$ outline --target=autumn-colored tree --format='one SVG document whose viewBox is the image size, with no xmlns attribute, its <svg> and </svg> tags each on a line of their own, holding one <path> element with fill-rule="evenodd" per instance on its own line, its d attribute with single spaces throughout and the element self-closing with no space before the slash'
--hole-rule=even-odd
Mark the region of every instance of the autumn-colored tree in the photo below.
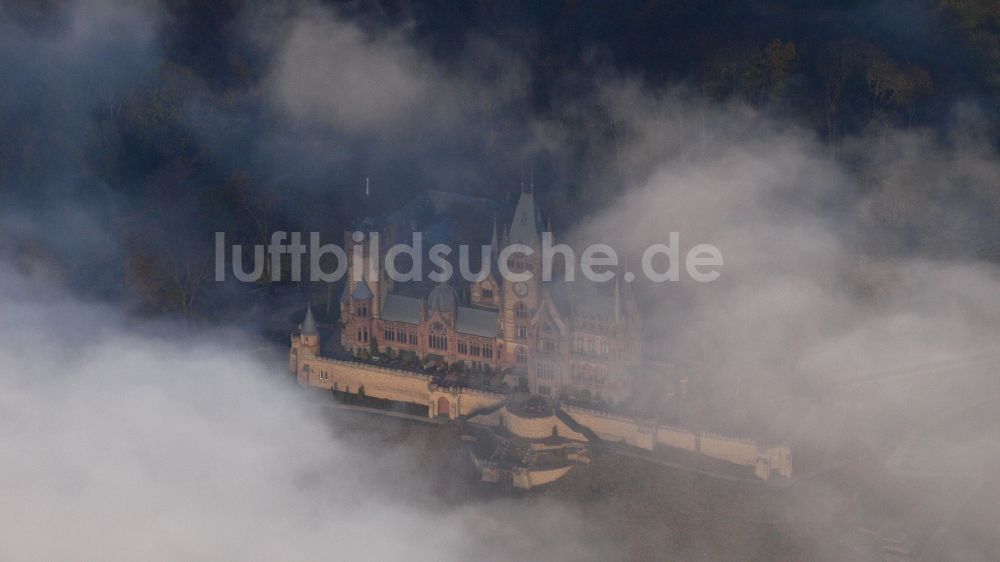
<svg viewBox="0 0 1000 562">
<path fill-rule="evenodd" d="M 798 59 L 797 46 L 792 42 L 784 42 L 779 39 L 775 39 L 762 49 L 755 49 L 746 64 L 739 76 L 739 87 L 744 96 L 748 107 L 763 107 L 767 102 L 774 103 L 780 101 L 786 89 L 788 81 Z"/>
<path fill-rule="evenodd" d="M 899 108 L 910 105 L 916 96 L 928 93 L 932 90 L 932 82 L 929 74 L 925 69 L 911 64 L 901 67 L 888 55 L 876 47 L 869 46 L 867 54 L 865 76 L 871 97 L 873 111 L 885 110 L 892 107 Z"/>
<path fill-rule="evenodd" d="M 829 45 L 821 56 L 819 66 L 823 82 L 827 139 L 829 146 L 835 146 L 839 140 L 840 134 L 840 118 L 845 87 L 850 77 L 862 67 L 866 46 L 860 39 L 848 38 Z"/>
</svg>

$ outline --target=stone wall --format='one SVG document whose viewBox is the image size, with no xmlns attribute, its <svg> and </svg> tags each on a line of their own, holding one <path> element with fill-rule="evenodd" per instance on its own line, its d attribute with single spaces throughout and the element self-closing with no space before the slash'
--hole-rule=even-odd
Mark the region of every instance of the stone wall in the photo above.
<svg viewBox="0 0 1000 562">
<path fill-rule="evenodd" d="M 463 388 L 459 391 L 458 398 L 458 405 L 459 403 L 458 415 L 464 416 L 468 415 L 477 410 L 496 405 L 502 402 L 506 399 L 505 395 L 496 393 L 465 388 Z"/>
<path fill-rule="evenodd" d="M 555 481 L 561 478 L 573 468 L 573 464 L 567 466 L 558 468 L 541 470 L 531 469 L 514 474 L 514 485 L 520 488 L 528 489 Z"/>
<path fill-rule="evenodd" d="M 730 437 L 642 421 L 601 411 L 565 405 L 562 409 L 580 424 L 587 427 L 605 441 L 619 442 L 651 451 L 658 445 L 686 450 L 739 465 L 754 467 L 757 477 L 767 480 L 773 471 L 784 477 L 790 477 L 792 473 L 791 454 L 788 446 L 782 445 L 762 448 L 753 440 Z"/>
<path fill-rule="evenodd" d="M 699 433 L 699 452 L 704 455 L 736 464 L 752 466 L 756 464 L 761 453 L 758 449 L 757 444 L 752 441 L 706 433 Z"/>
<path fill-rule="evenodd" d="M 449 407 L 448 416 L 453 419 L 502 402 L 507 398 L 501 394 L 459 387 L 437 388 L 428 376 L 412 372 L 350 361 L 344 361 L 317 356 L 299 347 L 292 359 L 297 365 L 298 380 L 305 385 L 329 389 L 335 388 L 357 394 L 363 386 L 365 396 L 427 406 L 431 418 L 439 414 L 437 407 L 441 398 L 445 398 Z M 581 425 L 586 427 L 603 440 L 622 443 L 651 451 L 658 445 L 686 450 L 739 465 L 753 466 L 758 477 L 766 480 L 773 472 L 789 478 L 792 473 L 790 449 L 783 445 L 763 448 L 753 441 L 657 424 L 650 420 L 639 420 L 602 411 L 567 405 L 561 408 Z M 515 433 L 526 437 L 537 438 L 550 436 L 554 425 L 560 436 L 585 441 L 586 437 L 572 429 L 556 416 L 541 418 L 521 418 L 504 411 L 500 413 L 501 421 Z"/>
<path fill-rule="evenodd" d="M 421 374 L 378 366 L 314 356 L 306 356 L 299 359 L 300 379 L 310 386 L 329 389 L 335 388 L 357 394 L 363 385 L 365 396 L 423 405 L 428 405 L 430 401 L 430 377 Z"/>
<path fill-rule="evenodd" d="M 651 451 L 654 447 L 655 430 L 651 427 L 640 424 L 636 419 L 624 416 L 620 416 L 596 410 L 565 405 L 562 409 L 582 425 L 587 427 L 603 440 L 621 442 Z"/>
<path fill-rule="evenodd" d="M 542 417 L 525 417 L 519 416 L 504 408 L 500 411 L 501 423 L 513 433 L 521 437 L 532 439 L 540 439 L 552 436 L 554 427 L 558 436 L 579 441 L 587 441 L 586 437 L 572 429 L 554 415 Z"/>
<path fill-rule="evenodd" d="M 697 437 L 694 432 L 686 429 L 662 425 L 657 428 L 657 443 L 664 446 L 682 449 L 690 451 L 697 451 Z"/>
</svg>

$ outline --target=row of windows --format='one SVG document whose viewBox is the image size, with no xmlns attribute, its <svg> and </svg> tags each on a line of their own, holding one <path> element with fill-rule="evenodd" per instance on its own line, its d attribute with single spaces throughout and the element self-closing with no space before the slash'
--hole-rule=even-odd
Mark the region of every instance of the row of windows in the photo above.
<svg viewBox="0 0 1000 562">
<path fill-rule="evenodd" d="M 627 386 L 623 380 L 613 379 L 610 385 L 611 391 L 617 392 L 621 392 L 627 390 Z"/>
<path fill-rule="evenodd" d="M 391 342 L 395 341 L 404 344 L 417 345 L 418 341 L 418 337 L 417 334 L 411 331 L 407 331 L 402 329 L 393 330 L 392 328 L 386 328 L 384 331 L 384 338 L 386 342 Z"/>
<path fill-rule="evenodd" d="M 527 355 L 526 348 L 522 347 L 518 347 L 516 353 L 516 359 L 517 363 L 522 364 L 527 363 Z"/>
<path fill-rule="evenodd" d="M 528 271 L 530 272 L 533 271 L 533 262 L 526 262 L 513 258 L 508 258 L 508 268 L 511 272 L 518 273 Z"/>
<path fill-rule="evenodd" d="M 368 302 L 361 302 L 356 307 L 356 315 L 360 317 L 368 317 Z"/>
<path fill-rule="evenodd" d="M 606 356 L 610 355 L 617 359 L 620 354 L 617 350 L 612 350 L 606 340 L 600 340 L 596 338 L 584 337 L 577 337 L 574 341 L 574 351 L 581 353 L 601 354 Z"/>
<path fill-rule="evenodd" d="M 571 380 L 575 383 L 583 382 L 588 383 L 593 382 L 599 385 L 603 385 L 606 380 L 606 375 L 603 367 L 584 364 L 573 363 L 571 366 Z"/>
<path fill-rule="evenodd" d="M 368 328 L 359 328 L 357 331 L 357 340 L 363 342 L 368 342 Z"/>
<path fill-rule="evenodd" d="M 556 378 L 555 373 L 555 369 L 551 363 L 538 363 L 536 366 L 536 374 L 539 379 L 549 380 L 553 380 Z"/>
<path fill-rule="evenodd" d="M 573 384 L 580 385 L 590 385 L 601 386 L 615 392 L 622 392 L 627 391 L 628 385 L 626 379 L 616 378 L 611 378 L 611 382 L 607 384 L 607 378 L 603 371 L 594 372 L 575 370 L 571 375 L 571 380 Z"/>
<path fill-rule="evenodd" d="M 430 347 L 434 349 L 443 350 L 448 350 L 448 340 L 446 336 L 432 334 L 428 336 L 428 342 Z"/>
<path fill-rule="evenodd" d="M 478 357 L 480 356 L 488 358 L 492 358 L 493 354 L 493 348 L 488 344 L 482 344 L 478 341 L 474 340 L 470 342 L 463 340 L 459 340 L 457 343 L 457 349 L 458 353 L 470 355 Z"/>
</svg>

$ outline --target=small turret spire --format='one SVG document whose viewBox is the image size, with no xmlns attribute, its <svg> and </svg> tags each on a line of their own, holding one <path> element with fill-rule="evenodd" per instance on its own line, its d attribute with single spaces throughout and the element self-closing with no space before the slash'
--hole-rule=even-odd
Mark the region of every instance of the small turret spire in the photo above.
<svg viewBox="0 0 1000 562">
<path fill-rule="evenodd" d="M 492 229 L 491 240 L 491 251 L 492 249 L 494 259 L 495 259 L 498 248 L 497 220 L 496 215 L 494 215 L 493 225 Z"/>
<path fill-rule="evenodd" d="M 616 276 L 615 280 L 614 297 L 612 315 L 612 321 L 618 324 L 621 320 L 621 307 L 620 284 L 620 277 Z"/>
<path fill-rule="evenodd" d="M 300 331 L 302 335 L 314 335 L 318 334 L 318 330 L 314 318 L 311 308 L 311 302 L 307 307 L 307 311 L 303 322 Z"/>
</svg>

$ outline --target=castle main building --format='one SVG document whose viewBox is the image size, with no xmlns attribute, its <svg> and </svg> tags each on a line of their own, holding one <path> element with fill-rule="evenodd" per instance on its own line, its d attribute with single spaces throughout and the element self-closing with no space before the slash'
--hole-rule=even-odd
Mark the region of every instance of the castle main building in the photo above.
<svg viewBox="0 0 1000 562">
<path fill-rule="evenodd" d="M 366 219 L 356 230 L 344 234 L 349 267 L 340 301 L 342 347 L 359 356 L 377 349 L 379 353 L 412 355 L 423 361 L 460 362 L 471 371 L 499 372 L 509 370 L 521 390 L 548 397 L 564 396 L 618 403 L 630 396 L 632 376 L 641 362 L 641 322 L 631 290 L 617 279 L 604 283 L 594 283 L 578 275 L 572 282 L 561 276 L 550 281 L 542 281 L 541 215 L 532 191 L 522 189 L 512 213 L 508 212 L 502 234 L 497 233 L 498 222 L 494 217 L 491 233 L 484 214 L 501 215 L 499 205 L 485 199 L 428 191 L 385 220 Z M 414 232 L 421 232 L 427 246 L 440 242 L 455 245 L 489 240 L 493 261 L 489 275 L 476 282 L 462 281 L 457 273 L 449 283 L 395 282 L 385 272 L 385 250 L 398 241 L 409 243 Z M 512 282 L 498 275 L 495 261 L 503 247 L 520 243 L 535 250 L 532 255 L 513 254 L 507 264 L 512 273 L 532 273 L 528 281 Z M 374 255 L 366 237 L 372 232 L 379 232 L 380 244 Z M 478 254 L 478 244 L 470 254 Z"/>
</svg>

